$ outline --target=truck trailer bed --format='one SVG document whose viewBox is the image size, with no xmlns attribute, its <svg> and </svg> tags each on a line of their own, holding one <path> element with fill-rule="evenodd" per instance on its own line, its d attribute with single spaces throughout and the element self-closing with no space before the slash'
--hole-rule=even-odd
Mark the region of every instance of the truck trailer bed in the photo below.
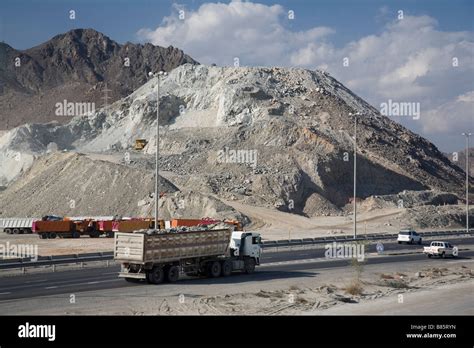
<svg viewBox="0 0 474 348">
<path fill-rule="evenodd" d="M 144 231 L 138 231 L 131 233 L 115 232 L 114 255 L 114 260 L 125 263 L 139 264 L 168 262 L 191 258 L 228 255 L 229 251 L 229 244 L 232 233 L 232 229 L 217 229 L 213 230 L 205 230 L 151 233 Z"/>
</svg>

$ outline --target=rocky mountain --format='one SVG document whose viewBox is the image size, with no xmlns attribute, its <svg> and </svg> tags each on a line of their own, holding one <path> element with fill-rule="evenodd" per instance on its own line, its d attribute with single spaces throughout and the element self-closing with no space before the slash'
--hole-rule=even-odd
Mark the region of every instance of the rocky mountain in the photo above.
<svg viewBox="0 0 474 348">
<path fill-rule="evenodd" d="M 119 44 L 103 34 L 91 29 L 76 29 L 57 36 L 38 46 L 22 51 L 17 50 L 4 43 L 0 43 L 0 125 L 5 129 L 31 122 L 43 123 L 54 120 L 65 123 L 71 120 L 71 115 L 57 115 L 57 102 L 94 103 L 97 109 L 106 104 L 105 98 L 107 92 L 107 104 L 128 95 L 147 81 L 148 71 L 169 71 L 184 63 L 196 64 L 197 62 L 180 50 L 171 46 L 167 48 L 147 44 L 143 45 L 130 43 Z"/>
<path fill-rule="evenodd" d="M 453 163 L 454 164 L 458 166 L 462 169 L 465 170 L 466 166 L 466 150 L 462 150 L 455 153 L 447 153 L 445 154 Z M 470 147 L 469 150 L 469 170 L 470 176 L 474 176 L 474 147 Z"/>
<path fill-rule="evenodd" d="M 302 69 L 273 68 L 219 67 L 185 64 L 174 69 L 160 84 L 160 167 L 166 178 L 181 191 L 194 191 L 209 197 L 278 209 L 308 216 L 344 213 L 353 194 L 353 120 L 349 113 L 360 112 L 357 127 L 358 199 L 384 195 L 392 195 L 408 190 L 416 191 L 431 190 L 462 194 L 464 185 L 464 172 L 450 161 L 430 142 L 384 116 L 325 72 Z M 14 129 L 0 138 L 0 156 L 4 164 L 3 181 L 9 182 L 22 172 L 27 173 L 33 159 L 51 149 L 96 153 L 122 158 L 122 165 L 134 168 L 138 173 L 152 170 L 156 143 L 156 79 L 152 79 L 127 97 L 117 101 L 107 109 L 101 109 L 90 115 L 75 117 L 66 125 L 27 125 Z M 149 142 L 143 152 L 132 151 L 132 145 L 135 138 L 146 138 Z M 65 184 L 64 191 L 72 190 Z"/>
</svg>

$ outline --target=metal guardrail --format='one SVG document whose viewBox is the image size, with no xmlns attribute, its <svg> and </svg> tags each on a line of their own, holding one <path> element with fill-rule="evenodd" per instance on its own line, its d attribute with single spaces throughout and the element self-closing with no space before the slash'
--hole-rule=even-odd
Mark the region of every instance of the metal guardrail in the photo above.
<svg viewBox="0 0 474 348">
<path fill-rule="evenodd" d="M 30 267 L 45 266 L 61 264 L 71 264 L 89 261 L 104 261 L 113 259 L 113 252 L 97 252 L 95 253 L 74 254 L 66 255 L 39 256 L 35 262 L 30 258 L 0 259 L 0 269 L 8 269 Z M 399 234 L 395 233 L 393 234 L 366 234 L 360 235 L 355 239 L 350 236 L 337 236 L 293 239 L 270 241 L 263 241 L 262 244 L 263 249 L 269 249 L 281 247 L 312 245 L 336 242 L 361 241 L 368 240 L 376 240 L 393 239 Z M 472 235 L 474 230 L 470 230 L 469 233 L 464 230 L 450 230 L 448 231 L 426 232 L 418 232 L 423 237 L 457 235 L 466 234 Z"/>
<path fill-rule="evenodd" d="M 104 261 L 113 259 L 113 252 L 96 252 L 98 253 L 93 253 L 75 254 L 67 255 L 39 256 L 36 261 L 31 258 L 26 258 L 6 259 L 0 260 L 0 269 L 8 269 L 28 267 L 33 267 L 54 265 L 61 264 L 70 264 L 83 262 L 90 261 Z"/>
<path fill-rule="evenodd" d="M 336 242 L 361 241 L 368 240 L 382 240 L 393 239 L 397 237 L 399 233 L 394 233 L 390 234 L 361 234 L 355 239 L 350 236 L 342 236 L 320 237 L 313 238 L 293 239 L 270 241 L 263 241 L 261 246 L 265 249 L 301 245 L 307 245 L 322 244 Z M 434 232 L 418 232 L 422 237 L 441 236 L 445 236 L 466 234 L 473 235 L 474 230 L 469 230 L 469 234 L 465 229 L 463 230 L 433 231 Z"/>
</svg>

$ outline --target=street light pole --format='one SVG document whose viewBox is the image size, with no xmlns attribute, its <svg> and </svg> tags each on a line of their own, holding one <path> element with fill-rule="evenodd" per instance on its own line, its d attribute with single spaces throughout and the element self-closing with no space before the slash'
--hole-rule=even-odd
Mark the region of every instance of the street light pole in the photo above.
<svg viewBox="0 0 474 348">
<path fill-rule="evenodd" d="M 155 230 L 159 229 L 159 187 L 159 108 L 160 86 L 160 82 L 161 76 L 166 76 L 166 72 L 161 71 L 155 74 L 150 71 L 149 76 L 157 77 L 157 104 L 156 108 L 157 108 L 156 120 L 157 124 L 156 129 L 156 145 L 155 166 L 155 203 L 155 207 L 154 222 Z"/>
<path fill-rule="evenodd" d="M 465 136 L 466 142 L 466 170 L 465 168 L 466 176 L 466 233 L 469 233 L 469 137 L 473 134 L 471 133 L 462 133 L 463 136 Z"/>
<path fill-rule="evenodd" d="M 353 238 L 356 239 L 357 235 L 357 203 L 356 199 L 357 193 L 357 187 L 356 183 L 357 175 L 357 124 L 357 117 L 361 115 L 360 114 L 359 112 L 352 114 L 351 112 L 349 115 L 354 117 L 354 152 L 353 156 L 354 158 L 353 181 L 353 208 L 354 212 L 353 229 Z"/>
</svg>

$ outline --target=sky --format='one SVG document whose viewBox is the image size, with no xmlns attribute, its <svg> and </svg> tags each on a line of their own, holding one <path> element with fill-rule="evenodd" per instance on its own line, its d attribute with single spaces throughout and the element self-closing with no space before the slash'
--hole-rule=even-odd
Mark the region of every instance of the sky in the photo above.
<svg viewBox="0 0 474 348">
<path fill-rule="evenodd" d="M 283 66 L 325 70 L 379 110 L 385 105 L 397 106 L 408 105 L 420 110 L 419 115 L 411 111 L 397 115 L 393 108 L 389 117 L 433 142 L 441 151 L 452 152 L 464 148 L 463 132 L 474 131 L 474 1 L 470 0 L 349 0 L 211 1 L 131 0 L 1 0 L 0 5 L 0 39 L 18 49 L 25 49 L 41 43 L 56 35 L 74 28 L 94 28 L 121 44 L 127 41 L 179 47 L 201 63 L 228 66 L 233 65 L 237 57 L 241 66 Z M 75 19 L 70 18 L 70 10 L 75 10 Z"/>
</svg>

